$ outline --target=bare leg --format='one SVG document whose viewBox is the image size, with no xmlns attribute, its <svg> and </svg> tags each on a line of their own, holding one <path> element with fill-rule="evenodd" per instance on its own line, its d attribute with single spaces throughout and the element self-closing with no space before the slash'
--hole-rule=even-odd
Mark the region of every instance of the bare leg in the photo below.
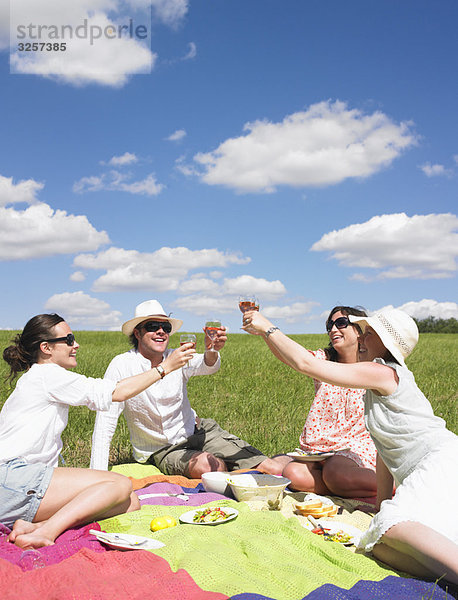
<svg viewBox="0 0 458 600">
<path fill-rule="evenodd" d="M 259 464 L 254 468 L 265 473 L 276 475 L 282 475 L 283 469 L 292 459 L 285 455 L 279 455 L 274 457 L 266 459 Z"/>
<path fill-rule="evenodd" d="M 214 471 L 227 471 L 227 464 L 221 459 L 208 452 L 195 452 L 189 461 L 188 468 L 188 473 L 189 477 L 199 479 L 203 473 Z"/>
<path fill-rule="evenodd" d="M 402 522 L 390 528 L 381 538 L 381 542 L 374 547 L 372 552 L 376 558 L 395 568 L 419 577 L 442 578 L 456 585 L 458 584 L 458 545 L 439 533 L 426 526 L 416 522 Z"/>
<path fill-rule="evenodd" d="M 53 544 L 57 536 L 68 528 L 133 510 L 137 510 L 140 506 L 137 496 L 133 494 L 131 481 L 127 477 L 114 473 L 85 469 L 56 468 L 47 491 L 41 502 L 32 524 L 28 526 L 21 520 L 14 525 L 8 540 L 24 548 L 35 548 Z"/>
<path fill-rule="evenodd" d="M 323 481 L 322 470 L 323 462 L 316 462 L 302 463 L 295 461 L 291 461 L 283 470 L 283 476 L 291 480 L 291 488 L 298 491 L 312 492 L 319 494 L 332 494 Z"/>
<path fill-rule="evenodd" d="M 375 471 L 358 466 L 354 461 L 346 457 L 337 455 L 328 459 L 324 462 L 322 474 L 323 481 L 331 494 L 343 497 L 370 497 L 376 495 L 377 488 Z"/>
</svg>

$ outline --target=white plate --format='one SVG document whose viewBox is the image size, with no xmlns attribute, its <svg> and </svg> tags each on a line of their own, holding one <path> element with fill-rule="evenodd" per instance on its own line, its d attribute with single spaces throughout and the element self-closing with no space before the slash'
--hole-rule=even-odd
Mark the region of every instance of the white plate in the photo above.
<svg viewBox="0 0 458 600">
<path fill-rule="evenodd" d="M 290 452 L 286 455 L 299 462 L 303 462 L 322 461 L 335 455 L 335 452 L 301 454 L 297 452 Z"/>
<path fill-rule="evenodd" d="M 227 522 L 237 517 L 238 513 L 236 509 L 229 507 L 208 507 L 211 508 L 221 508 L 225 513 L 229 515 L 226 519 L 219 520 L 210 522 L 194 522 L 193 518 L 195 514 L 206 509 L 201 508 L 186 512 L 179 517 L 179 519 L 182 523 L 198 525 L 215 525 Z"/>
<path fill-rule="evenodd" d="M 332 534 L 338 531 L 342 531 L 346 533 L 351 536 L 350 540 L 342 545 L 357 545 L 360 539 L 363 534 L 363 532 L 357 528 L 349 524 L 341 522 L 335 521 L 332 522 L 328 521 L 317 521 L 322 525 L 326 532 Z"/>
<path fill-rule="evenodd" d="M 114 549 L 126 549 L 131 550 L 135 549 L 148 550 L 158 549 L 166 545 L 164 543 L 151 538 L 123 533 L 121 534 L 101 532 L 94 530 L 89 531 L 102 543 Z M 116 539 L 118 535 L 120 539 Z"/>
</svg>

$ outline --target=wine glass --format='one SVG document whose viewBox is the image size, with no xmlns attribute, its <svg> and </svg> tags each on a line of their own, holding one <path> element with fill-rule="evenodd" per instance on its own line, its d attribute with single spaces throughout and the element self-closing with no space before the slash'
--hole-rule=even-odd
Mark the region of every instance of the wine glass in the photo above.
<svg viewBox="0 0 458 600">
<path fill-rule="evenodd" d="M 181 346 L 187 343 L 191 343 L 193 344 L 192 348 L 196 348 L 196 335 L 194 334 L 181 334 L 180 337 L 180 346 Z"/>
<path fill-rule="evenodd" d="M 46 563 L 41 553 L 36 549 L 31 549 L 23 551 L 17 564 L 24 571 L 42 568 L 46 566 Z"/>
<path fill-rule="evenodd" d="M 245 295 L 239 297 L 239 308 L 241 311 L 243 313 L 254 310 L 259 311 L 259 301 L 255 296 L 251 295 Z"/>
<path fill-rule="evenodd" d="M 214 319 L 212 320 L 208 320 L 205 324 L 205 334 L 209 337 L 211 341 L 211 345 L 210 348 L 213 349 L 214 345 L 214 340 L 216 336 L 217 332 L 221 327 L 221 321 Z"/>
</svg>

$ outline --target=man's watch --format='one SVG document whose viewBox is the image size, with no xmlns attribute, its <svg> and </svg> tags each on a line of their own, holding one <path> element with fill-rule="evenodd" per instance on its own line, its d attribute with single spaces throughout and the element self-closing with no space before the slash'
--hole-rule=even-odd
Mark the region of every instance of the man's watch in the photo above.
<svg viewBox="0 0 458 600">
<path fill-rule="evenodd" d="M 161 378 L 161 379 L 165 377 L 166 374 L 164 368 L 160 365 L 159 365 L 154 368 L 158 371 L 158 372 Z"/>
<path fill-rule="evenodd" d="M 265 338 L 267 338 L 274 332 L 281 329 L 278 329 L 280 328 L 275 326 L 270 328 L 265 332 Z"/>
</svg>

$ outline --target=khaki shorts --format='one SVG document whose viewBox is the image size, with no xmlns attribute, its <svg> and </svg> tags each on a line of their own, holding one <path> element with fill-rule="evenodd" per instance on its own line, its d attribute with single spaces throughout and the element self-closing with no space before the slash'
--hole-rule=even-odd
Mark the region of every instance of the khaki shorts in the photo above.
<svg viewBox="0 0 458 600">
<path fill-rule="evenodd" d="M 221 459 L 226 463 L 228 470 L 254 468 L 267 458 L 258 450 L 236 436 L 224 430 L 212 419 L 201 419 L 200 427 L 195 429 L 194 434 L 181 443 L 167 446 L 151 455 L 149 461 L 167 475 L 180 475 L 189 476 L 188 471 L 189 461 L 196 453 L 207 452 Z"/>
</svg>

